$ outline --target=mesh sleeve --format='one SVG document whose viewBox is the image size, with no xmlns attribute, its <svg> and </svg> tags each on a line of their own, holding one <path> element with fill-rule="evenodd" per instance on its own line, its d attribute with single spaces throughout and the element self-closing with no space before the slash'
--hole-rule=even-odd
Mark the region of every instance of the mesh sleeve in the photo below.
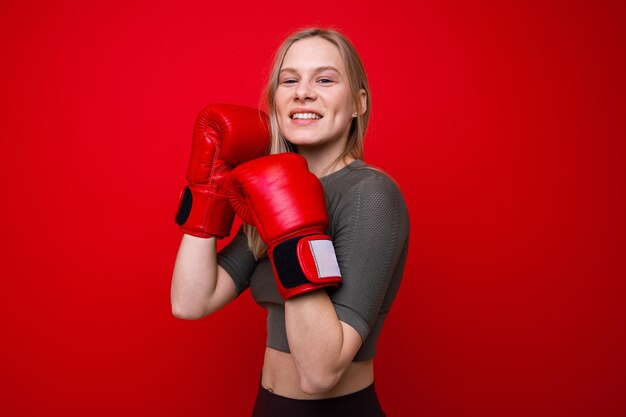
<svg viewBox="0 0 626 417">
<path fill-rule="evenodd" d="M 367 337 L 374 325 L 385 302 L 391 302 L 387 296 L 395 274 L 408 238 L 409 229 L 408 216 L 403 198 L 395 183 L 383 174 L 369 176 L 357 183 L 339 212 L 334 229 L 333 241 L 343 279 L 342 285 L 335 291 L 330 294 L 339 319 L 355 328 L 364 341 Z"/>
<path fill-rule="evenodd" d="M 231 242 L 220 251 L 217 255 L 217 261 L 218 265 L 225 269 L 233 280 L 236 286 L 237 296 L 247 289 L 250 284 L 250 278 L 256 267 L 258 262 L 248 247 L 247 238 L 241 227 L 238 232 Z"/>
</svg>

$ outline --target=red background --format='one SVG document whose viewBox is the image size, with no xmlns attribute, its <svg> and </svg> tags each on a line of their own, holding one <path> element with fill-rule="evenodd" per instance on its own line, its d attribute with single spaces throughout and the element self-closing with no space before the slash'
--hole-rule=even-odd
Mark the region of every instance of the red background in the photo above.
<svg viewBox="0 0 626 417">
<path fill-rule="evenodd" d="M 411 250 L 402 288 L 383 332 L 376 362 L 376 384 L 388 416 L 622 416 L 626 415 L 625 154 L 626 9 L 623 2 L 397 2 L 260 2 L 234 0 L 166 2 L 69 2 L 4 1 L 0 11 L 1 171 L 0 412 L 8 416 L 249 416 L 258 382 L 264 342 L 264 315 L 247 294 L 214 316 L 193 322 L 177 320 L 170 314 L 169 285 L 180 234 L 173 221 L 190 149 L 193 120 L 204 104 L 222 102 L 256 105 L 274 51 L 286 34 L 303 25 L 333 25 L 348 34 L 361 53 L 372 83 L 373 121 L 366 142 L 366 160 L 395 176 L 409 204 L 412 224 Z"/>
</svg>

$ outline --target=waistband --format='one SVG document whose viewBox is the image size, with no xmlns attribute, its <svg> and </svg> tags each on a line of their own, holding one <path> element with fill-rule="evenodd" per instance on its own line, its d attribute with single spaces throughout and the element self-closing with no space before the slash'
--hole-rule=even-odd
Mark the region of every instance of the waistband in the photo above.
<svg viewBox="0 0 626 417">
<path fill-rule="evenodd" d="M 353 393 L 338 397 L 323 399 L 295 399 L 284 397 L 269 391 L 260 385 L 255 405 L 253 417 L 266 417 L 291 416 L 306 417 L 313 416 L 336 417 L 348 417 L 352 416 L 365 417 L 385 417 L 377 397 L 374 382 L 368 387 Z"/>
<path fill-rule="evenodd" d="M 330 401 L 331 400 L 352 400 L 361 398 L 366 397 L 376 396 L 375 382 L 363 389 L 355 392 L 341 396 L 322 399 L 294 399 L 276 394 L 272 391 L 265 388 L 259 383 L 259 392 L 265 395 L 276 397 L 287 400 L 291 401 L 300 402 L 300 401 L 309 403 Z"/>
</svg>

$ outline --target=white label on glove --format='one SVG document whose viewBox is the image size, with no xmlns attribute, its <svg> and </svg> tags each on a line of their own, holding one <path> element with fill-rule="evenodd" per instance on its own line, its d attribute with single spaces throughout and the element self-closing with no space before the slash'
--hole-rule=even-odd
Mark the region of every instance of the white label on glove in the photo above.
<svg viewBox="0 0 626 417">
<path fill-rule="evenodd" d="M 316 266 L 319 278 L 336 277 L 340 277 L 341 275 L 332 241 L 328 240 L 311 240 L 309 243 L 310 247 Z"/>
</svg>

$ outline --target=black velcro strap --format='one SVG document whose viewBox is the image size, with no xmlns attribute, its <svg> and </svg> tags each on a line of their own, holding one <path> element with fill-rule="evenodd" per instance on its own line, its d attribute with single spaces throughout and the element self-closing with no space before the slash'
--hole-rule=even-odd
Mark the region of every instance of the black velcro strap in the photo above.
<svg viewBox="0 0 626 417">
<path fill-rule="evenodd" d="M 190 214 L 192 205 L 192 194 L 189 186 L 186 186 L 181 197 L 178 211 L 176 217 L 176 223 L 180 226 L 184 225 L 188 218 Z"/>
<path fill-rule="evenodd" d="M 285 289 L 290 289 L 309 282 L 305 276 L 302 270 L 297 253 L 297 248 L 298 242 L 305 236 L 301 236 L 284 241 L 273 249 L 273 260 L 275 269 L 279 279 Z"/>
</svg>

